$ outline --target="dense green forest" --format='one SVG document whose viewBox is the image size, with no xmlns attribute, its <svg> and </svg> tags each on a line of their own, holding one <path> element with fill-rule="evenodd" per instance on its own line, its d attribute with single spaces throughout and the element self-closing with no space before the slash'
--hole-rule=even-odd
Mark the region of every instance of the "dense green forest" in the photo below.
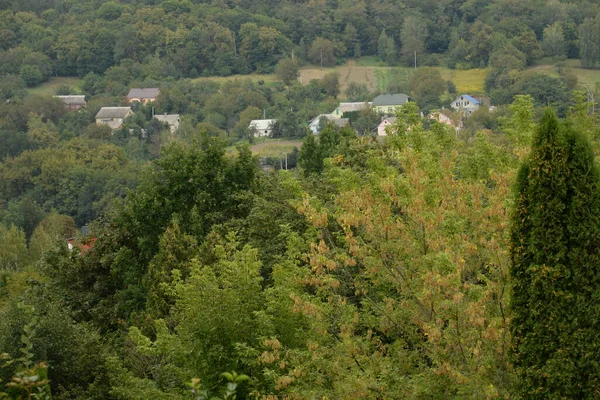
<svg viewBox="0 0 600 400">
<path fill-rule="evenodd" d="M 411 64 L 415 53 L 426 58 L 425 64 L 439 62 L 439 55 L 448 54 L 447 64 L 453 67 L 484 67 L 492 63 L 520 62 L 529 64 L 542 55 L 560 58 L 583 58 L 586 66 L 600 62 L 597 39 L 600 27 L 597 19 L 598 5 L 592 1 L 435 0 L 355 1 L 235 1 L 143 0 L 137 1 L 3 0 L 1 4 L 1 41 L 0 74 L 20 74 L 25 80 L 44 79 L 54 74 L 84 76 L 89 73 L 103 74 L 108 70 L 128 63 L 141 64 L 151 73 L 160 76 L 185 77 L 273 71 L 278 60 L 293 53 L 300 59 L 316 63 L 331 64 L 342 58 L 378 54 L 391 63 L 401 61 Z"/>
<path fill-rule="evenodd" d="M 600 6 L 595 2 L 486 0 L 308 1 L 237 0 L 233 1 L 143 0 L 136 1 L 0 0 L 0 398 L 21 399 L 427 399 L 600 398 L 598 322 L 600 239 L 600 124 L 595 101 L 599 88 L 582 85 L 561 61 L 575 59 L 592 72 L 600 60 Z M 447 106 L 458 94 L 454 83 L 441 77 L 440 66 L 454 70 L 485 68 L 485 93 L 496 108 L 480 107 L 457 129 L 426 117 L 428 112 Z M 337 107 L 341 98 L 363 103 L 382 92 L 406 92 L 414 100 L 399 108 L 385 138 L 372 134 L 383 117 L 368 107 L 352 114 L 349 126 L 324 125 L 318 136 L 308 133 L 308 121 Z M 298 67 L 309 64 L 331 66 L 368 55 L 391 67 L 377 91 L 356 81 L 342 90 L 335 70 L 309 82 L 298 82 Z M 116 131 L 94 122 L 100 107 L 126 105 L 124 97 L 131 87 L 161 88 L 155 103 L 132 105 L 134 113 Z M 80 77 L 78 85 L 58 87 L 56 94 L 85 94 L 87 107 L 70 112 L 59 99 L 37 91 L 42 83 L 57 76 Z M 280 138 L 298 144 L 296 150 L 267 157 L 254 154 L 251 144 L 276 143 Z M 263 117 L 277 120 L 270 139 L 255 138 L 247 125 Z M 558 66 L 555 75 L 537 73 L 529 67 L 543 59 Z M 154 114 L 180 114 L 180 128 L 174 132 Z M 256 74 L 273 74 L 274 80 L 256 79 Z M 254 73 L 253 77 L 213 78 Z"/>
</svg>

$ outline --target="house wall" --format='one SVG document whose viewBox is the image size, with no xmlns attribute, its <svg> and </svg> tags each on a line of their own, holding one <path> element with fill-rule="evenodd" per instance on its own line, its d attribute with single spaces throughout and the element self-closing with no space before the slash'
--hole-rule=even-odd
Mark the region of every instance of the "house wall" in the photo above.
<svg viewBox="0 0 600 400">
<path fill-rule="evenodd" d="M 155 100 L 155 98 L 130 98 L 128 103 L 139 102 L 145 105 L 150 102 L 154 102 Z"/>
<path fill-rule="evenodd" d="M 377 112 L 385 114 L 393 114 L 395 113 L 397 108 L 401 107 L 401 105 L 386 105 L 382 106 L 374 106 L 374 110 Z"/>
<path fill-rule="evenodd" d="M 378 125 L 378 136 L 387 136 L 387 133 L 386 128 L 391 125 L 388 120 L 385 120 Z"/>
</svg>

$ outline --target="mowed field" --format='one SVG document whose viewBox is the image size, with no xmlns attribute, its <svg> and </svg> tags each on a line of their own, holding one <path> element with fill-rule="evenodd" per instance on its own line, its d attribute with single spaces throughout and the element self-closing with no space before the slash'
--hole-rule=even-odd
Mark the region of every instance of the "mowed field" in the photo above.
<svg viewBox="0 0 600 400">
<path fill-rule="evenodd" d="M 78 90 L 78 85 L 80 84 L 81 78 L 75 77 L 51 77 L 49 81 L 29 89 L 28 90 L 30 94 L 41 95 L 48 96 L 55 95 L 57 89 L 63 86 L 69 86 Z"/>
<path fill-rule="evenodd" d="M 252 145 L 250 148 L 253 154 L 261 156 L 272 157 L 276 157 L 284 155 L 292 152 L 295 147 L 299 149 L 302 145 L 302 141 L 286 140 L 272 140 Z"/>
<path fill-rule="evenodd" d="M 389 67 L 365 64 L 351 60 L 343 65 L 329 68 L 307 67 L 301 69 L 299 79 L 301 83 L 306 85 L 313 79 L 320 79 L 329 72 L 337 72 L 340 77 L 341 92 L 343 93 L 347 87 L 351 82 L 366 84 L 370 91 L 381 89 L 378 84 L 384 76 L 390 75 L 395 76 L 409 75 L 412 69 L 407 67 Z M 445 80 L 453 80 L 458 92 L 473 93 L 482 93 L 484 89 L 484 84 L 488 69 L 452 70 L 441 67 L 433 67 L 439 69 L 442 76 Z"/>
<path fill-rule="evenodd" d="M 582 68 L 580 60 L 574 60 L 570 59 L 559 63 L 553 64 L 552 63 L 546 64 L 535 65 L 529 68 L 527 71 L 533 73 L 541 73 L 556 77 L 560 77 L 559 68 L 562 68 L 563 72 L 572 73 L 577 76 L 578 82 L 581 86 L 587 86 L 593 88 L 600 83 L 600 69 L 588 69 Z"/>
</svg>

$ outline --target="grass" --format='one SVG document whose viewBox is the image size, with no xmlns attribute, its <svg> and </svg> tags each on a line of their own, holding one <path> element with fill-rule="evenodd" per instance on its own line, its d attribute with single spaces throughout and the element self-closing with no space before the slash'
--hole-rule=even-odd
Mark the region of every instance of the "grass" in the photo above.
<svg viewBox="0 0 600 400">
<path fill-rule="evenodd" d="M 250 79 L 254 82 L 262 81 L 266 84 L 270 84 L 278 81 L 277 77 L 273 74 L 250 74 L 248 75 L 240 75 L 220 76 L 202 77 L 196 78 L 192 80 L 194 83 L 203 81 L 204 80 L 212 81 L 216 82 L 220 84 L 229 81 Z"/>
<path fill-rule="evenodd" d="M 386 67 L 387 65 L 377 56 L 365 56 L 354 60 L 357 67 Z"/>
<path fill-rule="evenodd" d="M 600 69 L 589 69 L 581 67 L 581 60 L 573 59 L 550 63 L 548 59 L 543 59 L 541 62 L 528 68 L 525 72 L 536 73 L 542 73 L 554 77 L 560 77 L 560 69 L 567 73 L 572 73 L 577 77 L 578 83 L 582 86 L 589 86 L 593 88 L 598 84 L 600 84 Z"/>
<path fill-rule="evenodd" d="M 48 96 L 56 94 L 56 90 L 61 87 L 67 85 L 73 87 L 77 92 L 78 90 L 81 78 L 75 77 L 52 77 L 49 81 L 28 89 L 28 92 L 33 95 L 43 95 Z"/>
<path fill-rule="evenodd" d="M 366 84 L 370 91 L 385 92 L 390 83 L 406 84 L 413 69 L 409 67 L 387 66 L 376 56 L 368 56 L 351 60 L 340 66 L 321 68 L 317 66 L 306 66 L 301 69 L 301 83 L 306 84 L 313 79 L 321 79 L 326 73 L 337 72 L 340 77 L 340 83 L 342 95 L 350 82 Z M 439 70 L 444 79 L 453 81 L 459 93 L 483 93 L 485 80 L 489 69 L 453 70 L 442 67 L 433 67 Z"/>
<path fill-rule="evenodd" d="M 254 155 L 269 157 L 278 157 L 284 154 L 292 152 L 295 147 L 299 149 L 302 145 L 302 140 L 277 139 L 256 138 L 255 143 L 250 146 L 250 149 Z M 239 144 L 249 144 L 247 140 L 241 140 L 226 148 L 226 153 L 235 153 L 236 149 Z"/>
<path fill-rule="evenodd" d="M 484 88 L 485 80 L 489 71 L 488 69 L 453 70 L 445 68 L 440 68 L 441 74 L 444 80 L 451 80 L 454 84 L 456 86 L 457 92 L 461 93 L 476 94 L 480 94 L 484 92 Z"/>
</svg>

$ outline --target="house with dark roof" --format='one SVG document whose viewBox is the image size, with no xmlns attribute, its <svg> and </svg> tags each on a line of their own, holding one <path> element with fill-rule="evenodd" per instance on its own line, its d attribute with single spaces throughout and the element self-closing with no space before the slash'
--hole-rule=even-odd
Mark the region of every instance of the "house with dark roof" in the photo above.
<svg viewBox="0 0 600 400">
<path fill-rule="evenodd" d="M 85 98 L 85 95 L 55 95 L 53 97 L 61 100 L 64 104 L 67 109 L 72 110 L 78 110 L 83 107 L 87 105 Z"/>
<path fill-rule="evenodd" d="M 451 104 L 451 107 L 457 111 L 464 113 L 467 116 L 469 116 L 481 106 L 481 102 L 473 97 L 467 94 L 462 94 L 455 99 Z"/>
<path fill-rule="evenodd" d="M 155 101 L 160 91 L 159 88 L 131 88 L 127 96 L 128 103 L 138 102 L 144 104 Z"/>
<path fill-rule="evenodd" d="M 134 114 L 130 107 L 102 107 L 97 113 L 95 118 L 97 124 L 101 124 L 109 126 L 113 130 L 119 129 L 123 123 L 124 119 Z"/>
<path fill-rule="evenodd" d="M 375 111 L 384 114 L 393 114 L 395 111 L 395 109 L 407 103 L 411 99 L 408 95 L 401 93 L 396 94 L 382 94 L 376 97 L 373 101 L 372 105 Z"/>
</svg>

